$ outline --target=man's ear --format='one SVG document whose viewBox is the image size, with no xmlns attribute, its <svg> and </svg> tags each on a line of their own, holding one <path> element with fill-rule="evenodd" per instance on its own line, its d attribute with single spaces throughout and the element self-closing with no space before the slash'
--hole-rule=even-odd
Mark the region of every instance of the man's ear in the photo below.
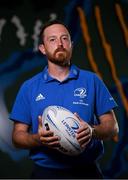
<svg viewBox="0 0 128 180">
<path fill-rule="evenodd" d="M 38 47 L 42 54 L 43 53 L 45 56 L 46 52 L 45 54 L 45 49 L 43 44 L 40 44 L 39 47 Z"/>
</svg>

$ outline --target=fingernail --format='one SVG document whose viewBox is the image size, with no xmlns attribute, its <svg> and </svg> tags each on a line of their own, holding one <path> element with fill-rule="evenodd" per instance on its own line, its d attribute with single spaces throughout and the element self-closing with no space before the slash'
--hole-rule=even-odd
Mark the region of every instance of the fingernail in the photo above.
<svg viewBox="0 0 128 180">
<path fill-rule="evenodd" d="M 59 141 L 61 138 L 61 137 L 57 135 L 55 135 L 58 139 Z"/>
</svg>

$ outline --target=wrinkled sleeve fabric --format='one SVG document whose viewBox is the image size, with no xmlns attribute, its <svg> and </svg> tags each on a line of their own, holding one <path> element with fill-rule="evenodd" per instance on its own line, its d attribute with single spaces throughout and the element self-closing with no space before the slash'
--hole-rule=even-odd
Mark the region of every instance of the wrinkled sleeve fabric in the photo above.
<svg viewBox="0 0 128 180">
<path fill-rule="evenodd" d="M 95 111 L 96 115 L 100 116 L 114 108 L 117 107 L 117 104 L 114 99 L 110 93 L 108 89 L 102 80 L 96 75 L 94 75 L 95 91 Z"/>
</svg>

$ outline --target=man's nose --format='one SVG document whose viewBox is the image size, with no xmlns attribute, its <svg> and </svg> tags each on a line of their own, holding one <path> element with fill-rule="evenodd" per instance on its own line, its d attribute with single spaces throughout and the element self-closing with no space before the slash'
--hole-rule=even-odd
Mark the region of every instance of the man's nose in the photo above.
<svg viewBox="0 0 128 180">
<path fill-rule="evenodd" d="M 59 39 L 58 40 L 58 46 L 63 46 L 63 43 L 61 38 Z"/>
</svg>

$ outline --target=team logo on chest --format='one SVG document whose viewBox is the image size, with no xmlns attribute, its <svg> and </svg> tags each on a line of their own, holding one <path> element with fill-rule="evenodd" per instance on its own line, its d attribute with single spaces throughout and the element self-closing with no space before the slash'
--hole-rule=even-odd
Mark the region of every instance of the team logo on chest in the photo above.
<svg viewBox="0 0 128 180">
<path fill-rule="evenodd" d="M 77 96 L 81 98 L 85 98 L 87 96 L 86 91 L 86 89 L 82 87 L 80 88 L 78 88 L 74 90 L 74 96 Z"/>
<path fill-rule="evenodd" d="M 87 106 L 90 104 L 86 103 L 85 97 L 87 96 L 87 90 L 85 88 L 81 87 L 80 88 L 76 88 L 74 91 L 74 97 L 77 97 L 77 99 L 74 99 L 73 104 L 76 105 L 82 105 Z"/>
</svg>

